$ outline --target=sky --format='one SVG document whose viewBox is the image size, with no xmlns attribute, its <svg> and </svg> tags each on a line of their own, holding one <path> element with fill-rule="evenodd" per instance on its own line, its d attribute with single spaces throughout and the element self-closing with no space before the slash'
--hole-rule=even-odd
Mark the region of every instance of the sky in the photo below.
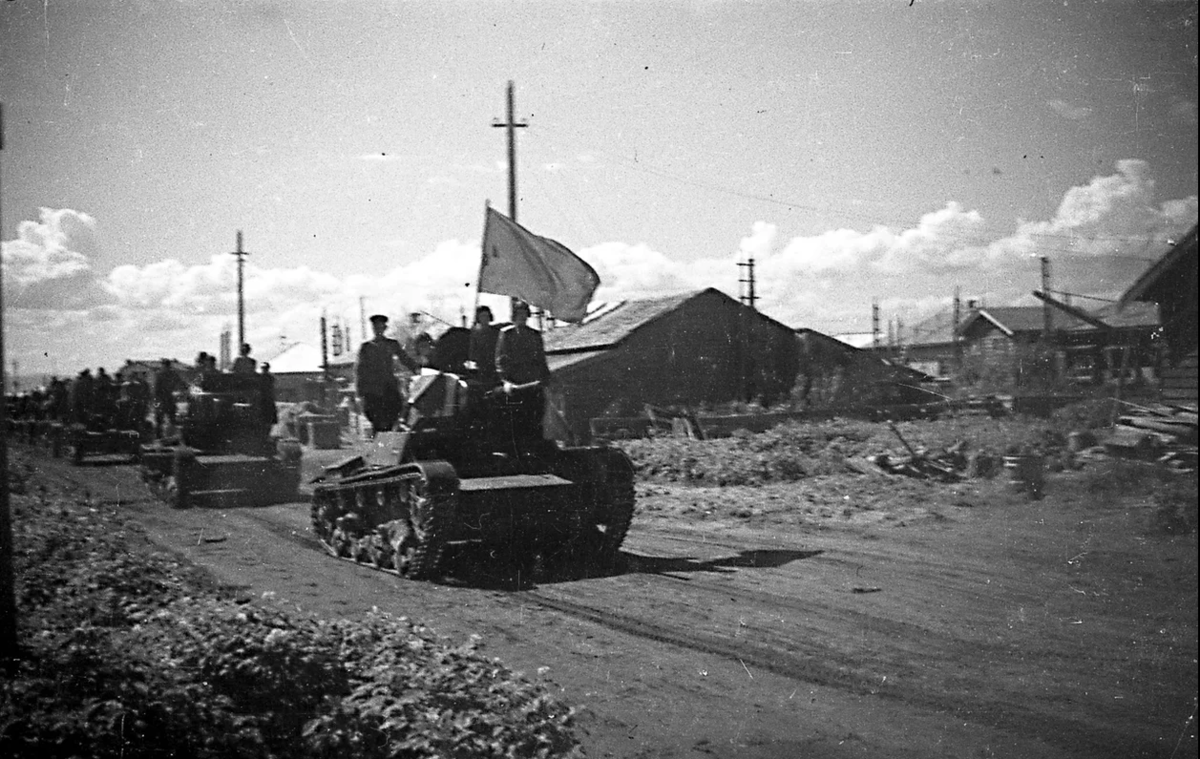
<svg viewBox="0 0 1200 759">
<path fill-rule="evenodd" d="M 1044 256 L 1050 261 L 1051 290 L 1114 299 L 1197 221 L 1197 9 L 1193 2 L 966 0 L 421 1 L 11 0 L 0 4 L 0 99 L 5 127 L 0 169 L 4 352 L 8 372 L 62 374 L 164 356 L 190 360 L 237 323 L 235 239 L 244 234 L 245 338 L 264 359 L 296 340 L 319 345 L 319 319 L 344 322 L 359 341 L 363 315 L 423 313 L 454 324 L 473 311 L 485 203 L 509 213 L 505 84 L 514 82 L 518 221 L 535 233 L 561 241 L 601 274 L 596 304 L 715 287 L 737 298 L 753 257 L 758 309 L 785 324 L 834 334 L 870 330 L 873 302 L 883 319 L 912 324 L 949 307 L 955 293 L 993 305 L 1033 304 Z M 481 298 L 507 318 L 503 297 Z"/>
</svg>

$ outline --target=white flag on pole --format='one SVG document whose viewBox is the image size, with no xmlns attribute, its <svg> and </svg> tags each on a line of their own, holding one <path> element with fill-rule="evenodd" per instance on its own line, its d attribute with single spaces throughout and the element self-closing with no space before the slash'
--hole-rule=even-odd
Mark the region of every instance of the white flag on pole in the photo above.
<svg viewBox="0 0 1200 759">
<path fill-rule="evenodd" d="M 488 206 L 481 252 L 481 263 L 478 290 L 518 298 L 549 312 L 557 319 L 577 323 L 583 319 L 588 304 L 601 279 L 594 269 L 566 247 L 554 240 L 535 235 Z"/>
</svg>

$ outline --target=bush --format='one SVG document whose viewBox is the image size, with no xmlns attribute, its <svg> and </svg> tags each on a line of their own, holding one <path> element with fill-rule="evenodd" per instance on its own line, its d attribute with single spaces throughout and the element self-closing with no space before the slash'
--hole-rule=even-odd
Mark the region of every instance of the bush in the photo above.
<svg viewBox="0 0 1200 759">
<path fill-rule="evenodd" d="M 935 421 L 915 420 L 888 425 L 869 421 L 837 419 L 818 422 L 787 422 L 762 433 L 737 432 L 730 438 L 700 441 L 676 437 L 663 437 L 619 442 L 620 446 L 630 455 L 640 476 L 665 481 L 712 485 L 750 485 L 801 480 L 808 477 L 860 471 L 849 461 L 873 453 L 908 455 L 908 449 L 944 450 L 955 445 L 961 451 L 983 451 L 995 455 L 1021 450 L 1051 454 L 1064 448 L 1067 434 L 1042 421 L 969 417 L 950 418 Z"/>
<path fill-rule="evenodd" d="M 375 613 L 362 620 L 323 621 L 228 598 L 191 568 L 160 554 L 147 552 L 132 537 L 112 506 L 41 496 L 14 498 L 15 562 L 22 651 L 14 673 L 0 685 L 0 756 L 18 758 L 96 757 L 203 759 L 223 757 L 579 757 L 571 709 L 548 696 L 542 688 L 476 651 L 474 642 L 455 647 L 408 620 Z"/>
</svg>

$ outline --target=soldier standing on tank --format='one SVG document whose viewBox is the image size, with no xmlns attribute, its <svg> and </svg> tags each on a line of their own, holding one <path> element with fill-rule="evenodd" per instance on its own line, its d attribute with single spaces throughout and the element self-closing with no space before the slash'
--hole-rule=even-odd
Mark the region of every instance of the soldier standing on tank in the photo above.
<svg viewBox="0 0 1200 759">
<path fill-rule="evenodd" d="M 69 393 L 70 398 L 71 422 L 87 425 L 93 412 L 94 396 L 94 381 L 89 368 L 84 368 L 72 382 Z"/>
<path fill-rule="evenodd" d="M 514 432 L 519 436 L 537 440 L 542 438 L 542 421 L 545 401 L 544 386 L 548 383 L 550 376 L 541 333 L 526 325 L 531 310 L 527 303 L 516 301 L 512 307 L 512 324 L 500 331 L 497 343 L 495 363 L 496 371 L 503 385 L 507 400 L 513 409 Z"/>
<path fill-rule="evenodd" d="M 417 373 L 421 366 L 405 352 L 397 340 L 386 337 L 388 318 L 380 313 L 370 317 L 374 338 L 362 343 L 358 352 L 355 371 L 355 386 L 365 414 L 372 426 L 372 435 L 392 429 L 401 411 L 402 401 L 393 363 L 397 360 L 411 372 Z"/>
<path fill-rule="evenodd" d="M 254 374 L 256 370 L 256 361 L 250 356 L 251 350 L 251 345 L 247 343 L 242 343 L 240 347 L 239 355 L 234 361 L 232 367 L 232 372 L 239 374 Z"/>
<path fill-rule="evenodd" d="M 269 363 L 263 362 L 259 373 L 261 384 L 261 403 L 262 419 L 264 423 L 274 426 L 278 421 L 278 414 L 275 399 L 275 377 L 271 372 Z"/>
<path fill-rule="evenodd" d="M 468 353 L 468 359 L 475 371 L 474 378 L 484 390 L 490 390 L 499 384 L 495 360 L 496 348 L 500 330 L 492 324 L 493 316 L 491 309 L 487 306 L 478 306 L 475 313 L 475 322 L 470 333 Z"/>
<path fill-rule="evenodd" d="M 103 367 L 99 367 L 94 379 L 93 412 L 102 420 L 104 425 L 108 426 L 114 423 L 117 409 L 117 396 L 119 392 L 119 387 Z"/>
<path fill-rule="evenodd" d="M 182 380 L 174 368 L 170 359 L 163 358 L 154 378 L 155 426 L 156 434 L 162 436 L 164 419 L 168 421 L 173 427 L 176 423 L 176 413 L 175 392 L 182 386 Z"/>
</svg>

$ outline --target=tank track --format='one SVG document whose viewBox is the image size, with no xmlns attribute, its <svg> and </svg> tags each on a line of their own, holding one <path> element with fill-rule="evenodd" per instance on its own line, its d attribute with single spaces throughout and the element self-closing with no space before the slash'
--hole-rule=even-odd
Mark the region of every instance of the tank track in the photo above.
<svg viewBox="0 0 1200 759">
<path fill-rule="evenodd" d="M 318 483 L 314 486 L 311 513 L 314 532 L 325 550 L 334 556 L 413 580 L 427 580 L 437 576 L 446 542 L 446 533 L 454 518 L 457 502 L 457 480 L 450 465 L 439 462 L 427 462 L 420 465 L 367 473 L 338 481 Z"/>
<path fill-rule="evenodd" d="M 586 547 L 590 554 L 591 561 L 602 574 L 614 571 L 620 549 L 631 525 L 635 513 L 636 499 L 632 464 L 625 455 L 614 451 L 606 453 L 603 459 L 596 461 L 601 468 L 602 484 L 599 491 L 599 511 L 592 525 L 592 531 Z"/>
<path fill-rule="evenodd" d="M 635 492 L 632 480 L 614 489 L 611 495 L 611 501 L 609 506 L 610 518 L 597 548 L 597 559 L 603 568 L 611 568 L 618 558 L 619 550 L 631 525 L 635 510 Z"/>
</svg>

